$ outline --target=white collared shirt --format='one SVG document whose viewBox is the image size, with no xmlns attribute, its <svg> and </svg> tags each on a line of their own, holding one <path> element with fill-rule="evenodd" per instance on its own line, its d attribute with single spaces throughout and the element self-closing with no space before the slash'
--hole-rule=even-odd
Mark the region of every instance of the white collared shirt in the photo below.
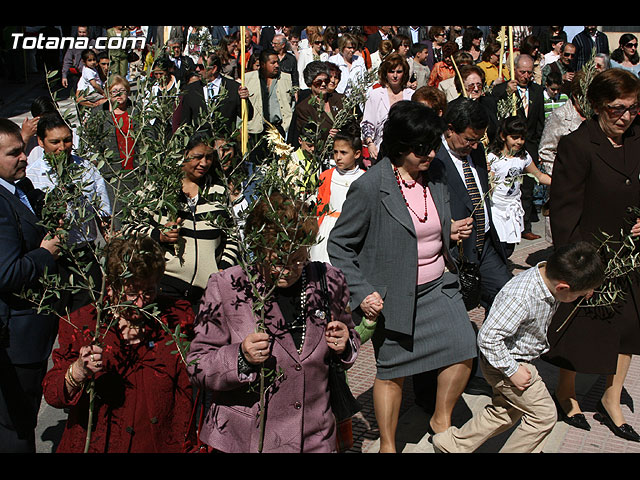
<svg viewBox="0 0 640 480">
<path fill-rule="evenodd" d="M 458 154 L 451 150 L 444 135 L 442 137 L 442 143 L 449 154 L 458 172 L 463 183 L 466 186 L 463 164 L 463 160 L 467 160 L 473 173 L 476 184 L 483 198 L 484 203 L 485 227 L 485 232 L 489 231 L 490 225 L 486 213 L 490 207 L 488 195 L 483 191 L 483 187 L 481 183 L 471 155 L 467 155 L 466 159 L 462 159 Z"/>
<path fill-rule="evenodd" d="M 218 75 L 213 81 L 206 84 L 204 88 L 205 100 L 208 101 L 210 96 L 210 91 L 212 91 L 214 97 L 219 95 L 222 84 L 222 77 Z"/>
</svg>

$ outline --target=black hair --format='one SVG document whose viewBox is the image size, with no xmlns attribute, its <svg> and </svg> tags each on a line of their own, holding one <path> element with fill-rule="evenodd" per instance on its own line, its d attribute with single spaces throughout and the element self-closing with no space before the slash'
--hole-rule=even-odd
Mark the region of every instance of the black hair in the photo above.
<svg viewBox="0 0 640 480">
<path fill-rule="evenodd" d="M 388 156 L 393 163 L 397 162 L 401 156 L 418 148 L 422 151 L 429 150 L 438 150 L 441 144 L 441 137 L 445 130 L 445 125 L 440 116 L 432 109 L 421 103 L 403 100 L 394 104 L 391 108 L 383 129 L 383 139 L 380 151 L 384 156 Z"/>
<path fill-rule="evenodd" d="M 265 64 L 268 60 L 270 56 L 277 56 L 278 54 L 273 49 L 269 48 L 270 49 L 265 49 L 260 51 L 259 56 L 259 61 L 260 65 L 261 65 Z"/>
<path fill-rule="evenodd" d="M 489 118 L 483 106 L 476 101 L 466 98 L 462 98 L 454 102 L 449 104 L 445 113 L 445 122 L 451 127 L 454 132 L 459 134 L 463 132 L 469 127 L 475 130 L 482 130 L 487 128 L 489 124 Z"/>
<path fill-rule="evenodd" d="M 562 85 L 563 82 L 561 73 L 557 71 L 551 71 L 547 76 L 545 81 L 545 85 L 547 86 L 555 84 L 558 85 Z"/>
<path fill-rule="evenodd" d="M 547 277 L 552 280 L 566 282 L 570 287 L 571 291 L 576 292 L 597 288 L 605 279 L 605 266 L 604 262 L 595 246 L 585 241 L 580 241 L 573 243 L 556 247 L 553 253 L 546 262 L 545 272 Z"/>
<path fill-rule="evenodd" d="M 330 72 L 326 62 L 322 61 L 312 61 L 304 68 L 303 72 L 303 76 L 306 86 L 310 87 L 312 83 L 318 76 L 322 74 L 326 74 L 329 79 L 330 75 Z"/>
<path fill-rule="evenodd" d="M 506 142 L 502 137 L 506 138 L 508 135 L 515 136 L 520 136 L 526 139 L 527 125 L 519 116 L 511 116 L 502 120 L 497 134 L 489 146 L 488 151 L 497 155 L 500 156 Z M 520 151 L 514 152 L 514 156 L 521 158 L 526 158 L 527 152 L 524 146 Z"/>
<path fill-rule="evenodd" d="M 81 52 L 81 58 L 84 64 L 86 62 L 90 56 L 92 56 L 96 57 L 96 61 L 98 59 L 97 55 L 93 49 L 86 49 Z"/>
<path fill-rule="evenodd" d="M 38 117 L 47 112 L 56 111 L 56 106 L 54 102 L 49 95 L 41 96 L 35 98 L 31 105 L 30 112 L 33 117 Z"/>
<path fill-rule="evenodd" d="M 414 57 L 419 53 L 425 49 L 429 49 L 427 45 L 423 43 L 415 43 L 411 45 L 410 50 L 410 54 L 413 58 Z"/>
<path fill-rule="evenodd" d="M 44 140 L 47 132 L 53 129 L 61 127 L 65 127 L 71 131 L 71 129 L 67 123 L 57 111 L 47 112 L 40 116 L 37 126 L 37 137 L 42 140 Z"/>
<path fill-rule="evenodd" d="M 18 125 L 13 121 L 7 118 L 0 118 L 0 135 L 5 135 L 10 136 L 12 135 L 20 139 L 21 143 L 23 141 L 21 133 L 21 129 L 19 125 Z"/>
<path fill-rule="evenodd" d="M 333 137 L 334 146 L 336 141 L 346 141 L 354 151 L 363 151 L 363 146 L 360 129 L 354 122 L 350 122 L 350 123 L 341 128 Z M 366 169 L 366 166 L 363 161 L 363 155 L 361 154 L 356 160 L 357 165 L 362 169 Z"/>
</svg>

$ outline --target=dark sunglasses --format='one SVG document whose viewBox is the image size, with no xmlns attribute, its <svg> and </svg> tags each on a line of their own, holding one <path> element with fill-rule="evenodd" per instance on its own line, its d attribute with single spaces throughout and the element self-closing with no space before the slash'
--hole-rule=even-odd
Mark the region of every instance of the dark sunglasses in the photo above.
<svg viewBox="0 0 640 480">
<path fill-rule="evenodd" d="M 419 144 L 415 144 L 411 146 L 411 151 L 417 156 L 421 156 L 425 157 L 429 155 L 432 151 L 437 151 L 440 146 L 440 142 L 435 143 L 429 143 L 425 144 L 421 143 Z"/>
<path fill-rule="evenodd" d="M 613 118 L 619 118 L 623 116 L 628 110 L 632 118 L 637 115 L 640 110 L 640 105 L 637 103 L 628 107 L 620 106 L 610 106 L 608 105 L 605 107 L 609 115 Z"/>
</svg>

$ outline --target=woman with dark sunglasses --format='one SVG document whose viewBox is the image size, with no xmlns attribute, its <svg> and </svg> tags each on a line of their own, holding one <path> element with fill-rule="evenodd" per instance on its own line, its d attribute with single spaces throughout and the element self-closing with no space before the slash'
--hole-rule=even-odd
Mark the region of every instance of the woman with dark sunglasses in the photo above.
<svg viewBox="0 0 640 480">
<path fill-rule="evenodd" d="M 377 372 L 373 390 L 375 416 L 380 430 L 380 452 L 396 452 L 395 437 L 405 378 L 428 371 L 438 371 L 435 410 L 426 426 L 431 433 L 443 431 L 451 425 L 452 410 L 466 386 L 476 352 L 475 335 L 464 305 L 455 268 L 448 253 L 450 243 L 471 236 L 472 218 L 452 221 L 444 168 L 441 163 L 433 163 L 445 129 L 442 118 L 433 110 L 420 102 L 401 100 L 391 107 L 384 129 L 379 161 L 351 185 L 341 214 L 329 237 L 328 251 L 332 264 L 344 273 L 351 295 L 351 309 L 369 322 L 378 320 L 372 339 L 376 357 Z"/>
<path fill-rule="evenodd" d="M 628 70 L 635 74 L 636 76 L 640 76 L 640 56 L 638 53 L 638 40 L 636 36 L 630 33 L 625 33 L 620 38 L 619 43 L 619 47 L 612 52 L 610 57 L 612 68 L 620 68 Z"/>
<path fill-rule="evenodd" d="M 630 234 L 635 240 L 640 234 L 640 219 L 631 207 L 640 205 L 640 130 L 637 120 L 640 96 L 640 79 L 624 69 L 612 68 L 596 75 L 586 93 L 595 115 L 559 141 L 553 168 L 553 180 L 550 190 L 550 222 L 554 245 L 558 247 L 579 240 L 588 241 L 600 246 L 604 235 L 610 235 L 610 242 L 620 242 Z M 640 353 L 640 277 L 635 271 L 625 278 L 622 286 L 624 294 L 611 309 L 589 307 L 578 309 L 574 316 L 570 315 L 576 305 L 569 304 L 560 306 L 548 329 L 550 350 L 545 359 L 560 369 L 555 394 L 558 410 L 558 418 L 575 427 L 587 430 L 591 427 L 582 412 L 576 396 L 575 383 L 577 372 L 607 376 L 604 393 L 596 406 L 596 419 L 608 426 L 616 436 L 639 442 L 640 437 L 626 421 L 620 404 L 623 386 L 632 355 Z"/>
</svg>

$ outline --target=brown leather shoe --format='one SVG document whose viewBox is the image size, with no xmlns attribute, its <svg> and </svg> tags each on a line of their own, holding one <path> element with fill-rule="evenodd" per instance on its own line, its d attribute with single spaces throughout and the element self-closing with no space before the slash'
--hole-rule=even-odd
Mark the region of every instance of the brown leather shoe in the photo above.
<svg viewBox="0 0 640 480">
<path fill-rule="evenodd" d="M 531 232 L 527 232 L 527 233 L 522 234 L 522 238 L 529 240 L 534 240 L 539 239 L 542 237 L 539 235 L 535 234 Z"/>
</svg>

